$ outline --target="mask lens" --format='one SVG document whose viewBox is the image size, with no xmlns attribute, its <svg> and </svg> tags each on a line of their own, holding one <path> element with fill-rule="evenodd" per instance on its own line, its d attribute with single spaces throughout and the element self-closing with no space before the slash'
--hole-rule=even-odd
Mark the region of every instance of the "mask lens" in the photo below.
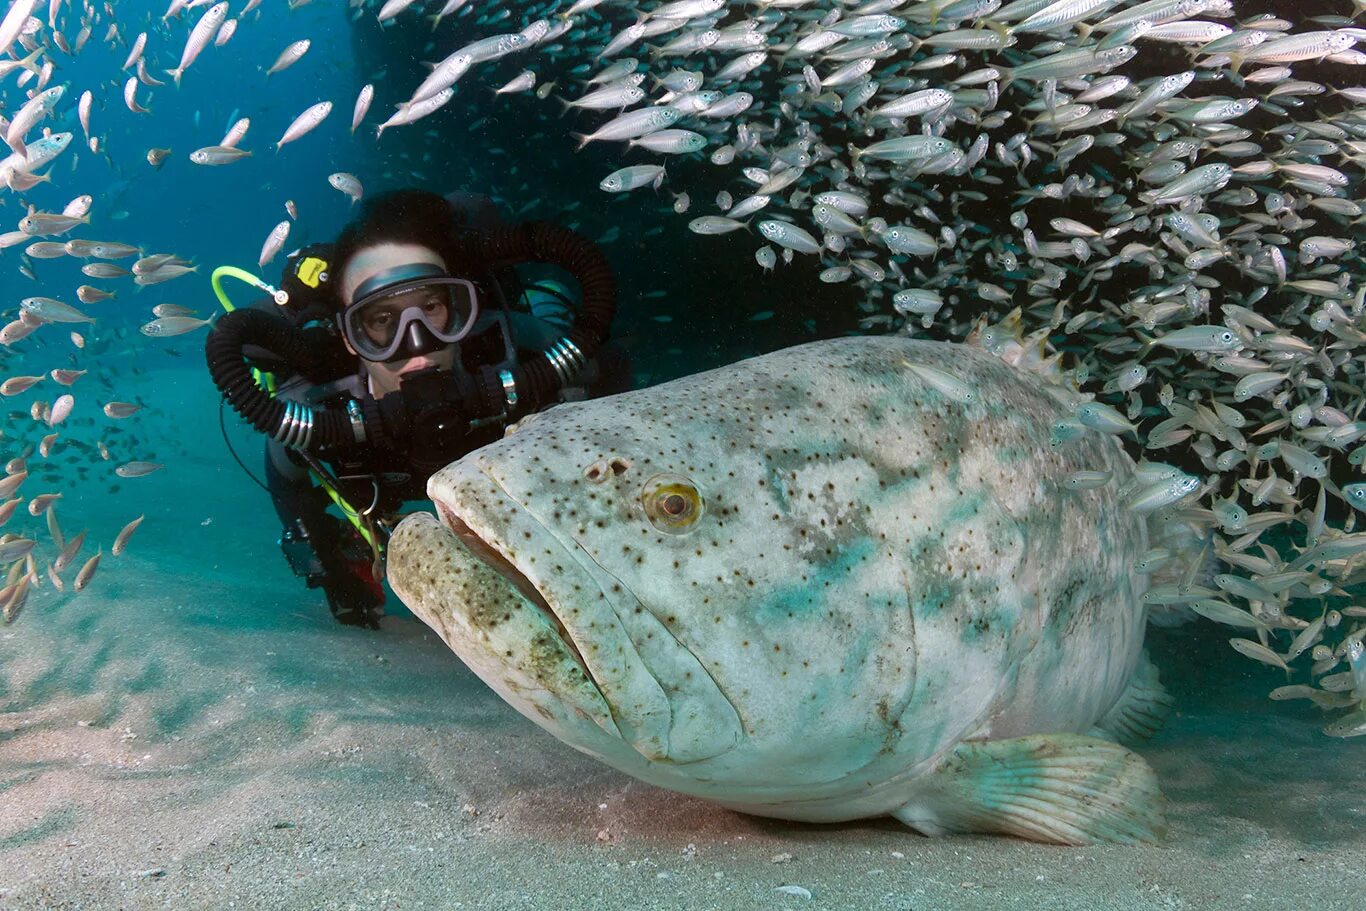
<svg viewBox="0 0 1366 911">
<path fill-rule="evenodd" d="M 386 360 L 396 353 L 405 335 L 410 335 L 415 323 L 422 323 L 435 339 L 444 343 L 454 343 L 468 333 L 478 314 L 478 305 L 473 286 L 468 281 L 452 279 L 437 279 L 424 283 L 412 283 L 386 294 L 382 291 L 352 306 L 344 320 L 347 333 L 358 353 L 372 360 Z"/>
</svg>

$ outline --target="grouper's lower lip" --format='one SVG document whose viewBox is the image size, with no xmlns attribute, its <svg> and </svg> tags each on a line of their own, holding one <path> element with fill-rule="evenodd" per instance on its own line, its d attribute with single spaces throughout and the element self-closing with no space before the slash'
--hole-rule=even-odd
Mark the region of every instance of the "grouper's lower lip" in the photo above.
<svg viewBox="0 0 1366 911">
<path fill-rule="evenodd" d="M 539 608 L 557 631 L 564 644 L 582 668 L 586 676 L 592 681 L 593 676 L 578 647 L 565 626 L 544 596 L 535 586 L 528 577 L 500 552 L 482 538 L 446 504 L 436 499 L 437 514 L 443 525 L 454 534 L 471 553 L 509 580 L 529 602 Z"/>
</svg>

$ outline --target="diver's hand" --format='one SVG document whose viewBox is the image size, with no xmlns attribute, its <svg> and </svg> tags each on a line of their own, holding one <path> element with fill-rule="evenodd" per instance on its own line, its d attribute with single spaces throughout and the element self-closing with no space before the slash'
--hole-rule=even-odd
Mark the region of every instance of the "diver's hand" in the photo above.
<svg viewBox="0 0 1366 911">
<path fill-rule="evenodd" d="M 378 629 L 385 597 L 382 586 L 373 578 L 369 565 L 359 561 L 345 563 L 339 570 L 329 574 L 320 581 L 331 613 L 340 623 Z"/>
</svg>

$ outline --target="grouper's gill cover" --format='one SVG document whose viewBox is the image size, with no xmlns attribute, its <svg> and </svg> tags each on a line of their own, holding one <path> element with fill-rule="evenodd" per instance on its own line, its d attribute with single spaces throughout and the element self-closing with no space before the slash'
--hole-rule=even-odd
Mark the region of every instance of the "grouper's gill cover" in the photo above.
<svg viewBox="0 0 1366 911">
<path fill-rule="evenodd" d="M 809 344 L 656 387 L 537 414 L 508 436 L 434 475 L 428 489 L 452 534 L 429 517 L 411 520 L 395 535 L 389 565 L 396 590 L 487 681 L 524 714 L 568 742 L 640 778 L 756 812 L 818 821 L 890 813 L 961 742 L 1092 730 L 1121 695 L 1138 662 L 1143 616 L 1134 564 L 1147 545 L 1141 521 L 1119 505 L 1115 486 L 1069 491 L 1062 483 L 1075 470 L 1109 471 L 1122 480 L 1132 468 L 1115 439 L 1094 433 L 1060 448 L 1048 444 L 1051 425 L 1070 416 L 1070 406 L 1043 382 L 976 348 L 896 338 L 859 338 Z M 972 395 L 949 395 L 912 366 L 957 378 Z"/>
</svg>

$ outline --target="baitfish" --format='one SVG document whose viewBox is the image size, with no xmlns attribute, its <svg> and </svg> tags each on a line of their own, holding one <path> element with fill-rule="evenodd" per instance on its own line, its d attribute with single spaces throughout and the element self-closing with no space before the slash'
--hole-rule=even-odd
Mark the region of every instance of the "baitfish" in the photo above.
<svg viewBox="0 0 1366 911">
<path fill-rule="evenodd" d="M 1117 490 L 1135 468 L 1113 436 L 1089 433 L 1059 452 L 1049 448 L 1049 429 L 1075 407 L 1065 388 L 972 346 L 889 337 L 813 342 L 651 388 L 535 413 L 506 437 L 436 472 L 427 488 L 441 518 L 422 512 L 404 519 L 391 540 L 387 567 L 394 590 L 481 678 L 522 714 L 573 746 L 637 778 L 753 814 L 823 823 L 891 814 L 921 833 L 994 832 L 1065 844 L 1151 841 L 1163 828 L 1156 776 L 1140 757 L 1095 731 L 1129 741 L 1149 733 L 1168 701 L 1142 649 L 1145 580 L 1134 567 L 1150 548 L 1144 520 L 1126 510 Z M 1075 491 L 1068 479 L 1083 470 L 1112 472 L 1117 484 Z"/>
</svg>

